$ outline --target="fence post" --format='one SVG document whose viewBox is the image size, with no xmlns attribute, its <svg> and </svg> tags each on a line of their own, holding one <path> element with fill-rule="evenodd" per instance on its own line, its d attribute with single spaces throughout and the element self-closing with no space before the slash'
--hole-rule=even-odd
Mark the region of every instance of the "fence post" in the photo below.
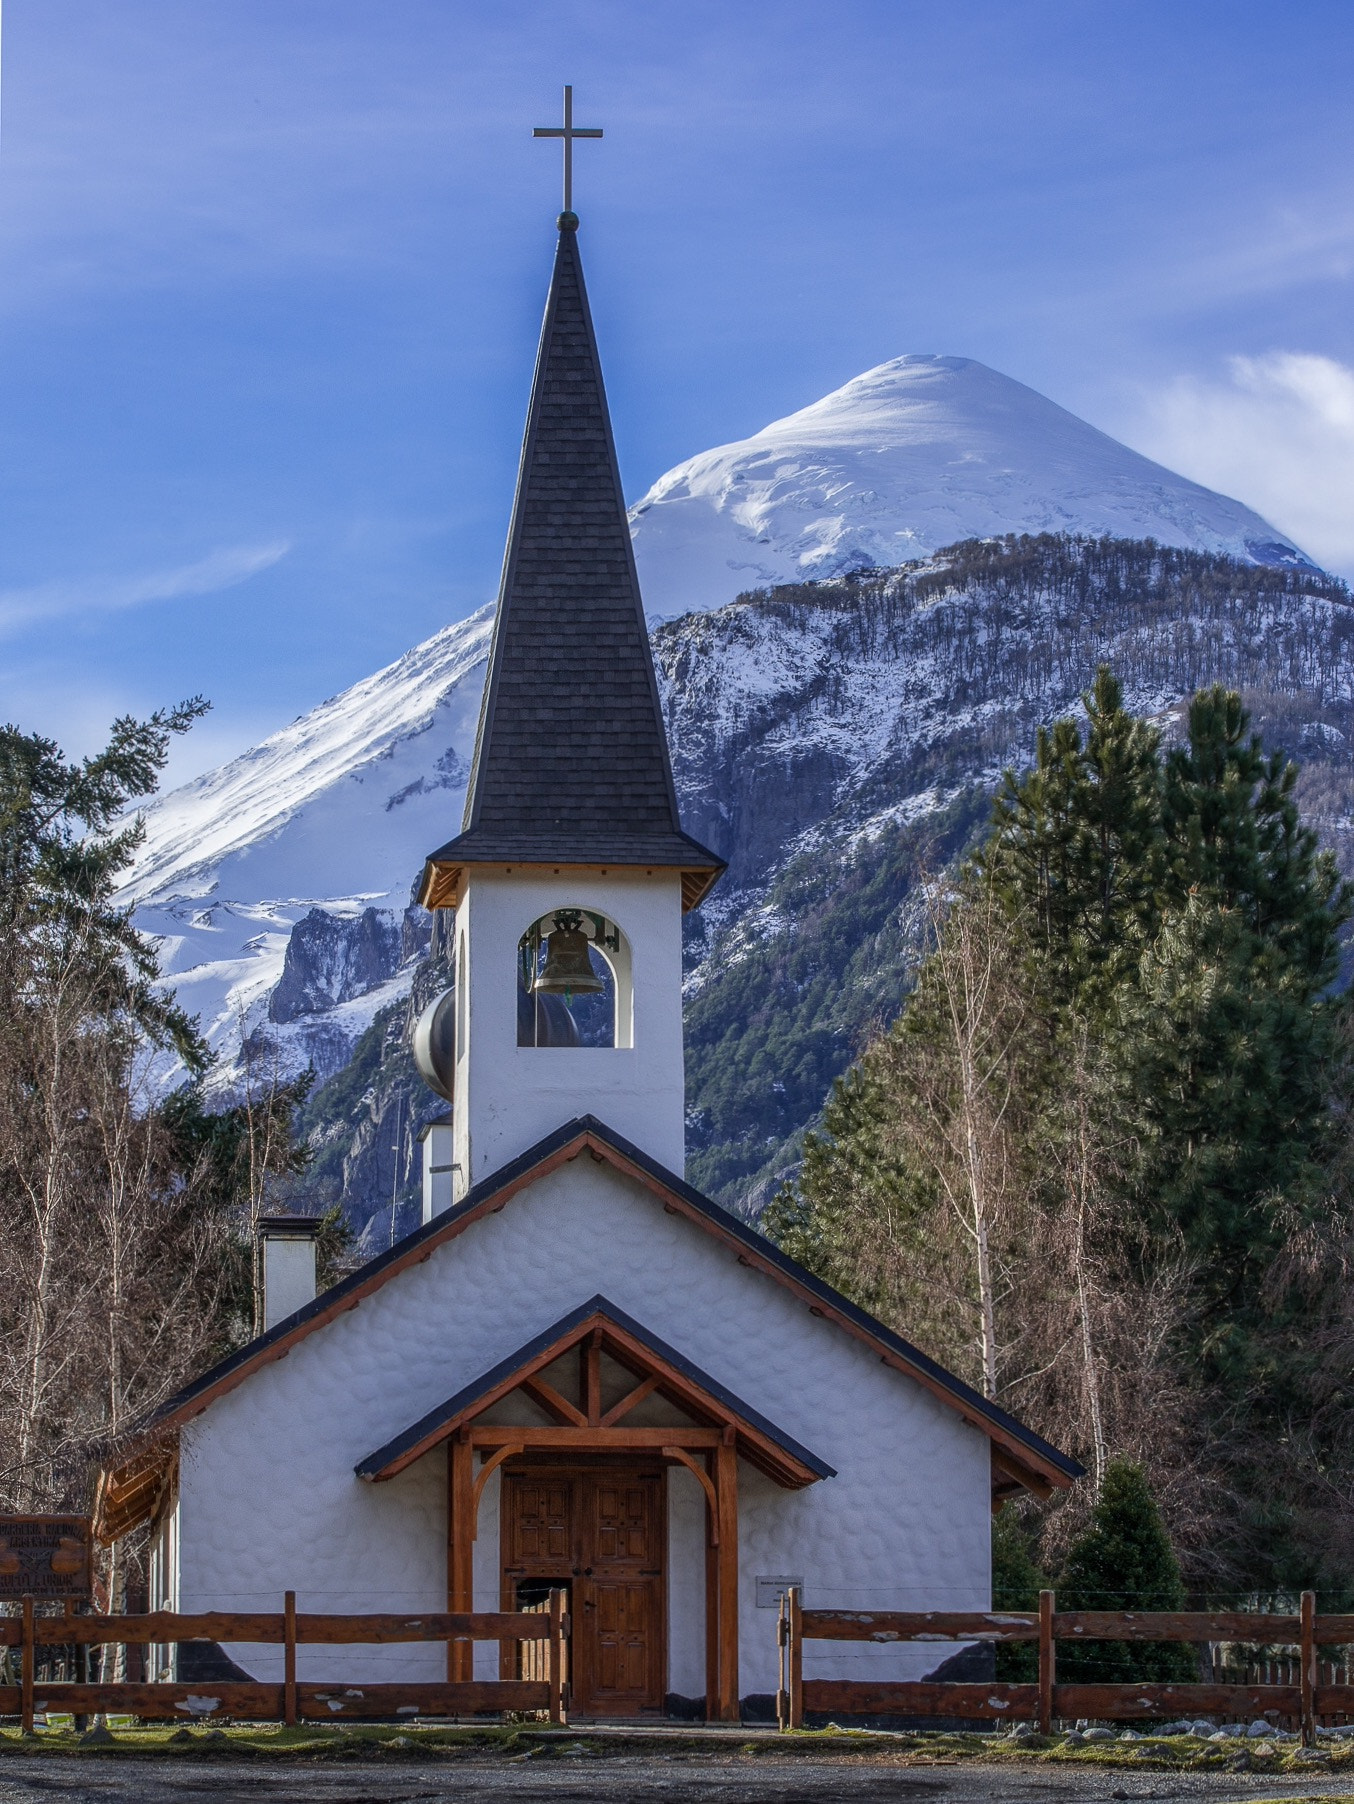
<svg viewBox="0 0 1354 1804">
<path fill-rule="evenodd" d="M 35 1677 L 34 1616 L 33 1599 L 31 1595 L 25 1595 L 22 1600 L 21 1657 L 21 1729 L 23 1734 L 28 1735 L 34 1733 L 34 1689 Z"/>
<path fill-rule="evenodd" d="M 777 1730 L 783 1734 L 788 1728 L 789 1686 L 787 1664 L 788 1619 L 786 1594 L 781 1593 L 778 1603 L 777 1638 L 778 1682 L 776 1697 Z"/>
<path fill-rule="evenodd" d="M 1314 1696 L 1317 1660 L 1315 1634 L 1316 1600 L 1314 1591 L 1303 1590 L 1300 1600 L 1300 1631 L 1301 1639 L 1300 1662 L 1301 1735 L 1304 1746 L 1313 1747 L 1316 1742 L 1316 1729 Z"/>
<path fill-rule="evenodd" d="M 284 1725 L 289 1728 L 297 1725 L 296 1650 L 297 1640 L 295 1591 L 287 1590 L 284 1597 Z"/>
<path fill-rule="evenodd" d="M 801 1600 L 798 1587 L 791 1587 L 787 1593 L 788 1615 L 789 1703 L 789 1724 L 792 1729 L 801 1729 L 803 1725 L 803 1645 Z"/>
<path fill-rule="evenodd" d="M 561 1725 L 566 1721 L 564 1702 L 564 1594 L 561 1588 L 553 1588 L 550 1593 L 549 1608 L 551 1631 L 548 1654 L 550 1695 L 549 1716 L 552 1724 Z"/>
<path fill-rule="evenodd" d="M 1038 1678 L 1038 1724 L 1041 1734 L 1052 1734 L 1053 1697 L 1056 1674 L 1056 1646 L 1054 1632 L 1055 1593 L 1051 1590 L 1041 1590 L 1039 1595 Z"/>
</svg>

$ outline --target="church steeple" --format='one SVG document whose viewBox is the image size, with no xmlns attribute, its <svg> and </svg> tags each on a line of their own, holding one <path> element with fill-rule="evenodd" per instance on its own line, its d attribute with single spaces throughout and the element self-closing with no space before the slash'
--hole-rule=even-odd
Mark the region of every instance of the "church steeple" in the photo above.
<svg viewBox="0 0 1354 1804">
<path fill-rule="evenodd" d="M 682 913 L 696 905 L 724 868 L 721 860 L 682 831 L 572 211 L 559 218 L 559 239 L 536 367 L 462 831 L 428 858 L 418 899 L 429 909 L 455 909 L 452 988 L 432 1002 L 415 1036 L 416 1053 L 432 1087 L 451 1102 L 450 1191 L 455 1200 L 566 1120 L 596 1115 L 670 1170 L 683 1169 L 685 1120 L 682 1014 Z"/>
<path fill-rule="evenodd" d="M 567 211 L 559 219 L 559 239 L 535 373 L 462 833 L 429 856 L 420 895 L 426 907 L 454 904 L 466 866 L 489 864 L 640 866 L 681 870 L 684 906 L 694 906 L 723 868 L 722 861 L 682 831 L 597 350 L 578 249 L 577 218 Z"/>
</svg>

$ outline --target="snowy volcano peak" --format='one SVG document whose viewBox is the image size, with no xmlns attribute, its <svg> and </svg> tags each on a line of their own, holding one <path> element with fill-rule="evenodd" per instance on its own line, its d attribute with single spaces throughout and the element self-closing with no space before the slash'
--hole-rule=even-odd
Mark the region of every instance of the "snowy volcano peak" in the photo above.
<svg viewBox="0 0 1354 1804">
<path fill-rule="evenodd" d="M 1228 554 L 1256 564 L 1302 563 L 1310 561 L 1262 517 L 1134 452 L 1024 385 L 970 358 L 906 354 L 869 370 L 818 401 L 744 439 L 694 456 L 665 474 L 630 512 L 646 608 L 663 618 L 721 605 L 746 589 L 901 564 L 966 538 L 1044 532 L 1155 539 L 1164 544 Z"/>
</svg>

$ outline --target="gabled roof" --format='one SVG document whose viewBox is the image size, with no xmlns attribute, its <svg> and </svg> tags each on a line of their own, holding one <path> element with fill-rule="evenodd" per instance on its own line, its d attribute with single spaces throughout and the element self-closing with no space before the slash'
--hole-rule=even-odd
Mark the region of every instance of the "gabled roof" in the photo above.
<svg viewBox="0 0 1354 1804">
<path fill-rule="evenodd" d="M 533 1386 L 537 1374 L 586 1341 L 592 1341 L 645 1382 L 641 1388 L 645 1396 L 655 1391 L 699 1420 L 733 1431 L 739 1453 L 785 1487 L 798 1488 L 817 1479 L 835 1476 L 835 1470 L 700 1368 L 599 1294 L 569 1313 L 358 1464 L 356 1475 L 375 1482 L 390 1478 L 516 1390 Z M 592 1423 L 584 1419 L 572 1427 L 585 1437 L 590 1427 L 610 1427 L 627 1412 L 625 1400 Z M 568 1401 L 537 1389 L 539 1395 L 570 1413 Z M 672 1441 L 681 1441 L 679 1428 L 663 1429 Z"/>
<path fill-rule="evenodd" d="M 576 217 L 564 213 L 537 360 L 462 832 L 429 856 L 420 897 L 426 907 L 451 905 L 465 864 L 639 865 L 683 870 L 685 898 L 699 899 L 724 867 L 722 861 L 682 831 L 594 333 L 578 250 Z"/>
<path fill-rule="evenodd" d="M 727 1245 L 746 1267 L 759 1271 L 800 1298 L 810 1310 L 876 1351 L 884 1364 L 909 1376 L 991 1440 L 998 1489 L 1015 1482 L 1042 1495 L 1082 1477 L 1084 1468 L 786 1255 L 771 1242 L 589 1114 L 567 1123 L 472 1189 L 460 1204 L 438 1215 L 179 1391 L 147 1419 L 123 1456 L 129 1465 L 153 1439 L 168 1447 L 170 1432 L 200 1413 L 266 1363 L 282 1357 L 309 1334 L 352 1309 L 402 1271 L 421 1262 L 546 1173 L 585 1154 L 637 1180 L 664 1204 Z"/>
</svg>

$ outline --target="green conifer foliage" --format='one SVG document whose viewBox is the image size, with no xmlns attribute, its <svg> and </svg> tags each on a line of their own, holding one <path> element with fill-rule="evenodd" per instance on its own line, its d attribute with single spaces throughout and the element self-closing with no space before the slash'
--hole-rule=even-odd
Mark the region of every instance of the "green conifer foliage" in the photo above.
<svg viewBox="0 0 1354 1804">
<path fill-rule="evenodd" d="M 987 841 L 947 887 L 934 882 L 933 946 L 900 1017 L 835 1088 L 799 1173 L 762 1221 L 794 1254 L 1101 1474 L 1113 1453 L 1143 1461 L 1207 1581 L 1268 1589 L 1329 1581 L 1345 1531 L 1329 1514 L 1354 1477 L 1354 1440 L 1328 1399 L 1343 1394 L 1352 1340 L 1348 1274 L 1354 1263 L 1354 1161 L 1343 1151 L 1354 1088 L 1354 1022 L 1335 980 L 1352 894 L 1297 811 L 1295 766 L 1260 745 L 1239 696 L 1216 686 L 1195 695 L 1179 745 L 1125 707 L 1121 684 L 1103 667 L 1084 699 L 1084 714 L 1038 732 L 1031 768 L 1002 780 Z"/>
<path fill-rule="evenodd" d="M 1033 1612 L 1038 1610 L 1039 1592 L 1048 1585 L 1046 1576 L 1035 1561 L 1029 1538 L 1016 1512 L 1009 1506 L 992 1519 L 992 1606 L 994 1611 Z M 1030 1682 L 1037 1679 L 1038 1665 L 1037 1646 L 1029 1641 L 996 1644 L 996 1677 L 1007 1682 Z"/>
<path fill-rule="evenodd" d="M 1185 1608 L 1186 1596 L 1179 1566 L 1156 1503 L 1140 1466 L 1119 1458 L 1110 1462 L 1089 1525 L 1070 1547 L 1057 1588 L 1058 1610 L 1179 1611 Z M 1189 1645 L 1176 1643 L 1084 1642 L 1058 1641 L 1058 1675 L 1061 1680 L 1110 1683 L 1187 1682 L 1197 1678 L 1197 1659 Z"/>
</svg>

